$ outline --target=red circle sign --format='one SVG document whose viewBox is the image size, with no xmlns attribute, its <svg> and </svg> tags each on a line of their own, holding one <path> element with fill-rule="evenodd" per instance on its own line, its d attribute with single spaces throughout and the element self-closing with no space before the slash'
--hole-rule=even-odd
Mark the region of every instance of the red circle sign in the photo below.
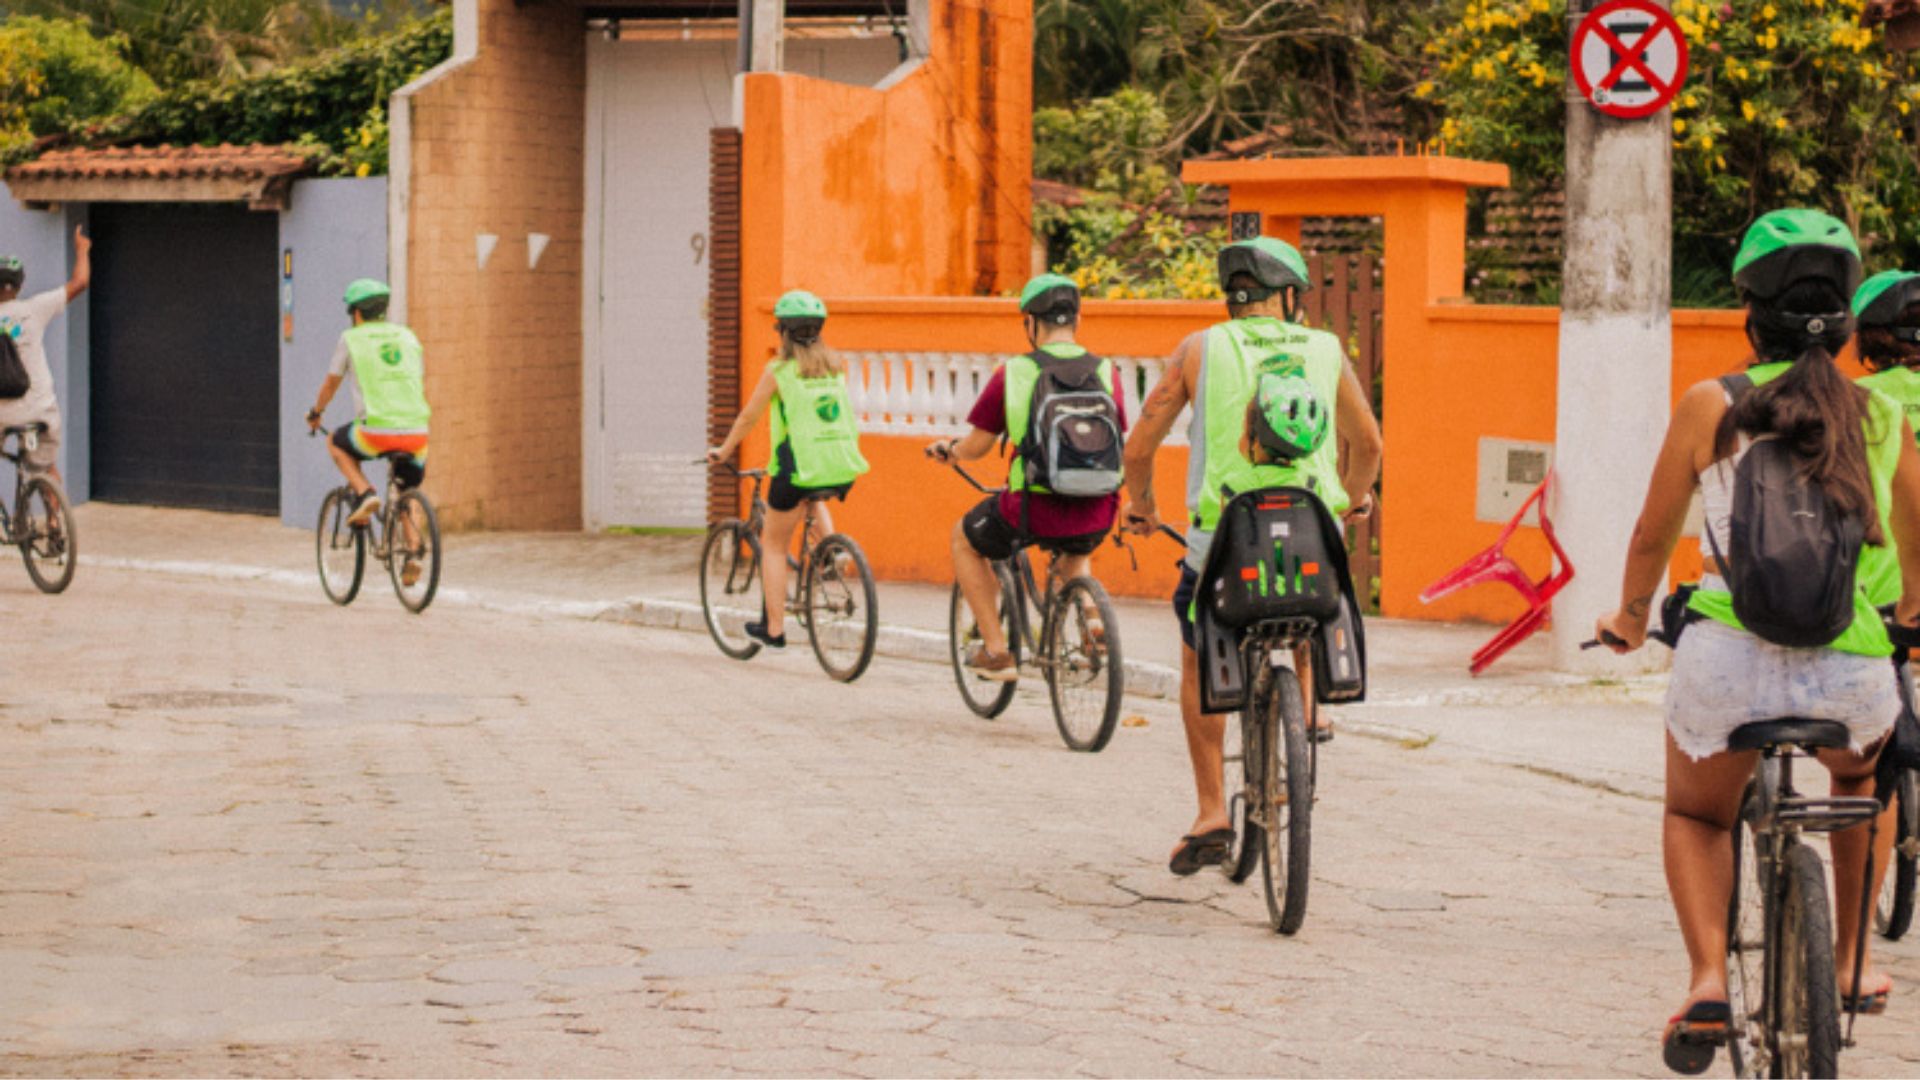
<svg viewBox="0 0 1920 1080">
<path fill-rule="evenodd" d="M 1602 113 L 1622 119 L 1646 118 L 1668 106 L 1684 82 L 1688 65 L 1688 46 L 1679 25 L 1668 11 L 1649 0 L 1608 0 L 1589 13 L 1576 28 L 1570 45 L 1570 64 L 1575 83 L 1582 95 Z"/>
</svg>

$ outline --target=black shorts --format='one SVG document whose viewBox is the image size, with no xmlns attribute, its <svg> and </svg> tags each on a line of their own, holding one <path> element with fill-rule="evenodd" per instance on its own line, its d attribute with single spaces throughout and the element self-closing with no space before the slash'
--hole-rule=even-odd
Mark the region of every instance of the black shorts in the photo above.
<svg viewBox="0 0 1920 1080">
<path fill-rule="evenodd" d="M 996 561 L 1011 558 L 1015 551 L 1026 546 L 1037 546 L 1047 551 L 1067 556 L 1090 556 L 1107 537 L 1106 530 L 1075 536 L 1039 538 L 1026 535 L 999 512 L 999 495 L 990 495 L 966 514 L 962 521 L 962 527 L 971 547 L 984 558 Z"/>
<path fill-rule="evenodd" d="M 796 510 L 805 500 L 827 498 L 844 499 L 853 483 L 814 488 L 800 487 L 791 483 L 788 474 L 784 473 L 770 478 L 767 490 L 767 503 L 773 511 L 785 512 Z"/>
<path fill-rule="evenodd" d="M 350 422 L 335 429 L 329 441 L 358 461 L 364 462 L 382 458 L 388 461 L 396 479 L 404 488 L 415 488 L 424 483 L 425 465 L 424 456 L 398 451 L 370 454 L 357 443 L 354 437 L 356 423 Z"/>
<path fill-rule="evenodd" d="M 1180 565 L 1180 577 L 1172 597 L 1172 604 L 1179 622 L 1182 641 L 1189 648 L 1196 648 L 1194 622 L 1190 614 L 1197 587 L 1197 573 L 1183 560 Z"/>
</svg>

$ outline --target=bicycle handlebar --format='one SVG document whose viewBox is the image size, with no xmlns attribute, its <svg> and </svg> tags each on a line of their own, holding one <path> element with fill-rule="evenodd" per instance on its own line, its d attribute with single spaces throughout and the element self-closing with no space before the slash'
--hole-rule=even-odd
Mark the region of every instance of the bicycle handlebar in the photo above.
<svg viewBox="0 0 1920 1080">
<path fill-rule="evenodd" d="M 722 469 L 739 478 L 762 478 L 766 476 L 766 469 L 741 469 L 729 462 L 723 461 L 713 463 L 703 458 L 695 461 L 692 464 Z"/>
<path fill-rule="evenodd" d="M 946 462 L 949 466 L 979 492 L 983 494 L 994 495 L 1002 493 L 1005 489 L 1001 488 L 988 488 L 970 474 L 959 461 L 949 458 Z"/>
</svg>

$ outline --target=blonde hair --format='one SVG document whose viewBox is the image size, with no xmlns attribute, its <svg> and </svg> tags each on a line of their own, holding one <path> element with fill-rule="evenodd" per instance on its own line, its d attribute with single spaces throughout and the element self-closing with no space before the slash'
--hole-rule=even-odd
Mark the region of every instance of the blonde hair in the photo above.
<svg viewBox="0 0 1920 1080">
<path fill-rule="evenodd" d="M 836 351 L 818 339 L 804 344 L 797 343 L 786 334 L 782 334 L 779 360 L 797 362 L 799 375 L 803 378 L 813 379 L 845 374 L 845 362 Z"/>
</svg>

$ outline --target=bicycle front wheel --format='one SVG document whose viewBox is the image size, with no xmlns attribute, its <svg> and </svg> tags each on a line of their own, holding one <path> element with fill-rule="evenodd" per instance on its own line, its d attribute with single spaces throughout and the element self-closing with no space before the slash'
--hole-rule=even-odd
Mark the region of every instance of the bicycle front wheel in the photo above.
<svg viewBox="0 0 1920 1080">
<path fill-rule="evenodd" d="M 43 593 L 56 594 L 65 590 L 72 581 L 77 565 L 77 536 L 66 495 L 59 485 L 49 477 L 41 476 L 28 481 L 20 503 L 17 524 L 21 538 L 20 547 L 29 576 Z"/>
<path fill-rule="evenodd" d="M 441 572 L 442 550 L 436 515 L 430 502 L 419 489 L 408 489 L 399 496 L 387 524 L 388 568 L 396 594 L 404 607 L 416 614 L 424 611 L 434 598 Z"/>
<path fill-rule="evenodd" d="M 1266 665 L 1267 691 L 1255 706 L 1262 710 L 1261 802 L 1256 816 L 1261 819 L 1264 891 L 1271 922 L 1279 934 L 1295 934 L 1304 921 L 1310 876 L 1310 825 L 1313 796 L 1312 766 L 1306 730 L 1306 714 L 1298 678 L 1291 669 Z"/>
<path fill-rule="evenodd" d="M 967 654 L 982 641 L 973 613 L 957 584 L 951 593 L 949 622 L 950 636 L 950 662 L 963 700 L 974 715 L 993 720 L 1005 711 L 1015 695 L 1016 682 L 999 682 L 980 678 L 965 668 Z M 1009 646 L 1018 654 L 1013 622 L 1013 595 L 1002 583 L 999 617 Z"/>
<path fill-rule="evenodd" d="M 348 521 L 354 501 L 348 488 L 336 488 L 328 493 L 323 501 L 316 529 L 317 566 L 323 590 L 332 602 L 342 606 L 352 603 L 360 589 L 364 571 L 366 530 L 353 527 Z"/>
<path fill-rule="evenodd" d="M 1781 906 L 1769 944 L 1774 951 L 1779 992 L 1778 1007 L 1773 1010 L 1774 1077 L 1836 1078 L 1840 1038 L 1838 991 L 1834 966 L 1832 918 L 1824 866 L 1813 848 L 1797 842 L 1790 844 L 1780 865 Z"/>
<path fill-rule="evenodd" d="M 812 552 L 805 581 L 803 609 L 813 649 L 823 669 L 835 680 L 848 683 L 858 678 L 868 667 L 876 647 L 878 626 L 875 582 L 863 553 L 856 542 L 841 533 L 826 537 Z"/>
<path fill-rule="evenodd" d="M 750 659 L 760 651 L 762 645 L 745 633 L 744 625 L 761 606 L 757 599 L 757 561 L 747 535 L 745 524 L 737 519 L 728 519 L 712 525 L 704 546 L 700 572 L 700 593 L 704 619 L 711 637 L 724 654 L 738 660 Z"/>
<path fill-rule="evenodd" d="M 1056 724 L 1066 745 L 1075 751 L 1098 752 L 1107 745 L 1116 729 L 1124 686 L 1124 672 L 1117 621 L 1109 598 L 1098 582 L 1086 576 L 1070 580 L 1056 597 L 1049 615 L 1045 646 L 1044 667 Z"/>
<path fill-rule="evenodd" d="M 1899 940 L 1910 928 L 1914 913 L 1916 876 L 1920 874 L 1920 859 L 1915 850 L 1920 847 L 1920 792 L 1916 791 L 1915 774 L 1904 769 L 1895 788 L 1896 822 L 1896 838 L 1892 865 L 1886 874 L 1875 913 L 1875 927 L 1888 940 Z"/>
</svg>

